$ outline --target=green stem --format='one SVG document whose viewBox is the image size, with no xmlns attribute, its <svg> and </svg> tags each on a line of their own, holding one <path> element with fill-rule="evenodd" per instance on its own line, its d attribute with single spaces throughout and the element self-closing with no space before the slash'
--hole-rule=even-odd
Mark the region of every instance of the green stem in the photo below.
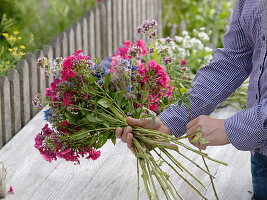
<svg viewBox="0 0 267 200">
<path fill-rule="evenodd" d="M 193 189 L 203 198 L 207 200 L 207 199 L 196 187 L 192 184 L 182 175 L 167 161 L 159 154 L 155 151 L 161 158 L 161 159 L 173 169 L 177 175 L 179 175 L 189 186 Z"/>
<path fill-rule="evenodd" d="M 181 167 L 183 169 L 193 178 L 205 189 L 206 189 L 206 186 L 194 175 L 188 170 L 179 162 L 166 150 L 165 149 L 161 149 L 161 150 L 165 155 L 169 157 L 172 162 L 177 166 Z"/>
<path fill-rule="evenodd" d="M 215 197 L 216 197 L 216 200 L 219 200 L 217 192 L 215 186 L 213 179 L 213 177 L 211 176 L 209 176 L 211 182 Z M 202 155 L 202 157 L 203 161 L 208 172 L 210 172 L 209 169 L 208 165 L 207 165 L 206 161 Z"/>
<path fill-rule="evenodd" d="M 207 174 L 213 177 L 214 179 L 215 177 L 211 174 L 209 173 L 211 172 L 209 172 L 203 168 L 191 159 L 186 156 L 180 152 L 178 152 L 180 155 L 186 159 L 191 162 L 197 167 Z"/>
</svg>

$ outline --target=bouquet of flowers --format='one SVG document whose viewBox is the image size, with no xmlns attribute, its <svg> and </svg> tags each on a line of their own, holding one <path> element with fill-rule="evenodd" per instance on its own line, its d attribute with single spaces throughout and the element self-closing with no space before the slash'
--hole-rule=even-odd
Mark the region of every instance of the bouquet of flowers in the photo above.
<svg viewBox="0 0 267 200">
<path fill-rule="evenodd" d="M 45 111 L 45 118 L 52 126 L 46 124 L 35 138 L 35 146 L 40 152 L 44 159 L 50 162 L 59 158 L 78 163 L 81 158 L 96 160 L 100 155 L 99 149 L 110 139 L 115 145 L 116 141 L 114 130 L 118 127 L 127 127 L 126 117 L 130 116 L 138 119 L 150 117 L 155 118 L 156 114 L 173 101 L 172 96 L 173 88 L 169 76 L 164 67 L 155 60 L 148 59 L 152 50 L 146 46 L 143 41 L 139 40 L 134 43 L 126 41 L 121 48 L 117 49 L 111 58 L 105 60 L 93 59 L 85 55 L 79 50 L 64 59 L 58 58 L 51 63 L 45 58 L 39 58 L 38 67 L 44 68 L 47 74 L 53 74 L 54 80 L 46 90 L 44 99 L 40 94 L 32 101 L 35 105 L 41 107 L 45 105 L 50 107 Z M 207 154 L 192 148 L 180 141 L 186 137 L 177 138 L 157 131 L 133 127 L 135 155 L 137 159 L 138 187 L 137 199 L 139 199 L 139 167 L 142 172 L 142 177 L 149 199 L 160 199 L 155 184 L 157 180 L 167 199 L 182 199 L 172 183 L 168 174 L 161 169 L 161 164 L 166 163 L 179 176 L 183 179 L 202 197 L 206 199 L 204 195 L 188 180 L 178 171 L 181 170 L 186 172 L 205 188 L 203 183 L 179 162 L 175 158 L 168 150 L 180 153 L 179 146 L 213 161 L 225 164 L 209 157 Z M 151 32 L 151 37 L 155 37 L 156 21 L 143 23 L 142 29 Z M 204 172 L 213 177 L 209 172 L 190 159 L 184 156 Z"/>
</svg>

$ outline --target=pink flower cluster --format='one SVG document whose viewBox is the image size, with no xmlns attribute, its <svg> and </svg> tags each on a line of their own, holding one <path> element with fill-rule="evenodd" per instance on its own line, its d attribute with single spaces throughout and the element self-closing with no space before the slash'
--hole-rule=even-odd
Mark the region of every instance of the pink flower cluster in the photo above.
<svg viewBox="0 0 267 200">
<path fill-rule="evenodd" d="M 172 95 L 173 87 L 174 86 L 170 85 L 170 80 L 169 76 L 166 72 L 164 67 L 157 64 L 154 60 L 151 60 L 147 63 L 149 64 L 143 63 L 138 66 L 138 71 L 140 79 L 139 80 L 143 88 L 149 88 L 149 93 L 150 93 L 148 98 L 150 105 L 149 104 L 149 109 L 155 112 L 158 112 L 159 106 L 159 100 L 164 98 L 165 97 L 169 97 Z M 149 83 L 149 85 L 146 84 Z"/>
<path fill-rule="evenodd" d="M 83 63 L 90 68 L 91 66 L 92 61 L 91 61 L 89 56 L 83 55 L 81 50 L 76 51 L 78 52 L 72 54 L 72 56 L 68 56 L 63 60 L 62 65 L 61 76 L 57 78 L 55 78 L 53 82 L 50 84 L 50 88 L 46 88 L 45 94 L 48 99 L 53 102 L 58 106 L 62 105 L 65 107 L 69 106 L 69 105 L 74 103 L 77 96 L 77 93 L 68 86 L 69 82 L 70 81 L 74 82 L 75 78 L 78 85 L 83 83 L 83 77 L 77 75 L 76 70 L 77 72 L 76 67 L 77 67 L 82 63 Z M 81 98 L 84 98 L 84 94 L 81 94 Z M 64 87 L 66 88 L 64 91 Z"/>
<path fill-rule="evenodd" d="M 48 127 L 47 123 L 42 129 L 41 133 L 37 134 L 35 138 L 35 142 L 34 147 L 39 150 L 39 151 L 46 161 L 51 162 L 54 160 L 57 160 L 57 158 L 61 158 L 66 160 L 69 161 L 73 161 L 79 163 L 79 158 L 83 158 L 95 160 L 99 158 L 101 153 L 100 151 L 96 151 L 89 147 L 82 149 L 75 150 L 75 151 L 71 149 L 66 147 L 62 141 L 60 141 L 59 136 L 63 134 L 65 133 L 63 133 L 54 131 Z M 46 140 L 49 140 L 49 146 L 47 145 Z M 67 124 L 69 123 L 64 123 Z"/>
<path fill-rule="evenodd" d="M 120 56 L 123 59 L 131 59 L 132 57 L 133 56 L 129 55 L 129 51 L 132 47 L 133 48 L 139 47 L 140 51 L 138 55 L 141 56 L 145 56 L 147 54 L 147 50 L 145 44 L 146 43 L 142 40 L 137 40 L 136 43 L 133 44 L 131 41 L 125 41 L 121 47 L 116 50 L 112 57 Z"/>
</svg>

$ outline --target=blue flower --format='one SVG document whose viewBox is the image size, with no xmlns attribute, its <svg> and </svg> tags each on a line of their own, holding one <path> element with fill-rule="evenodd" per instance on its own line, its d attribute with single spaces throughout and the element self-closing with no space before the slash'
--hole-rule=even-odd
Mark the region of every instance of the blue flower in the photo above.
<svg viewBox="0 0 267 200">
<path fill-rule="evenodd" d="M 44 113 L 44 120 L 45 120 L 51 123 L 51 119 L 53 115 L 51 108 L 47 109 L 49 110 L 43 111 Z"/>
</svg>

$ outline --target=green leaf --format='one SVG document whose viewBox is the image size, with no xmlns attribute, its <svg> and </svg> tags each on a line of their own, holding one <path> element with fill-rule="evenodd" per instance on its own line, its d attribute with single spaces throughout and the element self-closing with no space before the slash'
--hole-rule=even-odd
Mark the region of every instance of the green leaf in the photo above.
<svg viewBox="0 0 267 200">
<path fill-rule="evenodd" d="M 89 122 L 93 122 L 93 123 L 97 122 L 97 121 L 93 115 L 92 114 L 88 114 L 87 113 L 86 118 Z"/>
<path fill-rule="evenodd" d="M 108 89 L 110 82 L 111 76 L 109 72 L 105 77 L 104 85 L 106 90 Z"/>
<path fill-rule="evenodd" d="M 165 172 L 163 171 L 161 171 L 160 170 L 159 175 L 167 177 L 165 178 L 168 179 L 169 179 L 170 176 Z"/>
<path fill-rule="evenodd" d="M 96 134 L 95 137 L 94 135 L 88 144 L 89 148 L 90 147 L 95 143 L 98 138 L 98 136 Z"/>
<path fill-rule="evenodd" d="M 79 140 L 83 139 L 88 136 L 88 130 L 84 129 L 81 130 L 77 132 L 77 133 L 73 135 L 73 139 L 75 140 Z"/>
<path fill-rule="evenodd" d="M 110 99 L 106 98 L 103 98 L 99 100 L 98 103 L 105 108 L 108 108 L 112 105 L 112 101 Z"/>
<path fill-rule="evenodd" d="M 112 143 L 115 145 L 116 143 L 116 138 L 115 133 L 111 138 Z"/>
<path fill-rule="evenodd" d="M 209 142 L 209 141 L 201 137 L 200 139 L 199 137 L 199 143 L 202 144 L 208 144 Z"/>
</svg>

